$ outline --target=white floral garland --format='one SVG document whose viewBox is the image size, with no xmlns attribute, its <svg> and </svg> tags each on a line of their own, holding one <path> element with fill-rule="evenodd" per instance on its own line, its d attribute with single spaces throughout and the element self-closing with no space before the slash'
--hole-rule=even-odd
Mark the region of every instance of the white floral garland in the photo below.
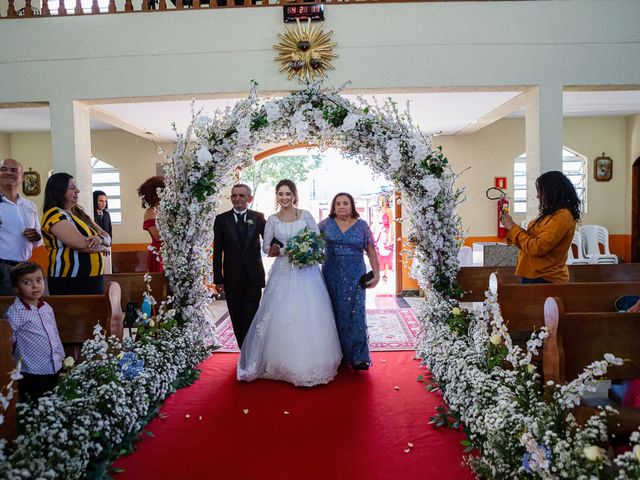
<svg viewBox="0 0 640 480">
<path fill-rule="evenodd" d="M 596 380 L 605 374 L 608 366 L 621 364 L 622 360 L 610 354 L 588 366 L 578 378 L 562 387 L 551 382 L 542 387 L 540 377 L 531 361 L 547 335 L 546 330 L 533 334 L 525 352 L 512 343 L 502 318 L 496 296 L 488 292 L 480 315 L 467 314 L 470 320 L 467 334 L 454 334 L 448 325 L 436 321 L 425 322 L 424 337 L 416 352 L 429 369 L 449 408 L 464 425 L 470 446 L 479 453 L 466 458 L 467 462 L 479 477 L 490 479 L 519 478 L 538 478 L 542 479 L 565 478 L 577 479 L 600 478 L 632 479 L 640 477 L 640 431 L 631 436 L 632 452 L 622 453 L 609 462 L 601 447 L 607 440 L 606 416 L 613 413 L 609 407 L 590 419 L 585 427 L 579 427 L 569 410 L 578 404 L 586 391 L 592 391 Z M 491 367 L 492 348 L 503 348 L 500 358 L 511 366 L 507 369 L 500 364 Z M 458 308 L 452 314 L 462 315 L 463 311 Z M 547 398 L 540 393 L 544 386 Z"/>
</svg>

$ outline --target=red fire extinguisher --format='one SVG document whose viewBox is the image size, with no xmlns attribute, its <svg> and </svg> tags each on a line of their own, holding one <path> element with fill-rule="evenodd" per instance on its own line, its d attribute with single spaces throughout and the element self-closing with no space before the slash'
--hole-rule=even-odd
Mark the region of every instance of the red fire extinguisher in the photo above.
<svg viewBox="0 0 640 480">
<path fill-rule="evenodd" d="M 507 234 L 507 230 L 500 221 L 501 213 L 509 213 L 510 209 L 510 204 L 509 199 L 505 191 L 499 188 L 495 187 L 490 187 L 486 192 L 486 197 L 491 200 L 497 200 L 497 236 L 500 238 L 506 238 Z"/>
</svg>

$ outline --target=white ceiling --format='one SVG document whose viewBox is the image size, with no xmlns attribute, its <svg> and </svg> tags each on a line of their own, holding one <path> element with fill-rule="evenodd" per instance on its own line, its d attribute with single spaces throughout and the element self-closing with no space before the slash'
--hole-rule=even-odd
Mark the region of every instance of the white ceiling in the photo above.
<svg viewBox="0 0 640 480">
<path fill-rule="evenodd" d="M 404 93 L 365 95 L 366 99 L 371 102 L 375 96 L 379 101 L 390 96 L 402 109 L 409 100 L 412 119 L 423 131 L 437 134 L 452 135 L 473 124 L 521 93 L 517 91 L 498 92 L 454 92 Z M 145 132 L 151 132 L 156 136 L 175 139 L 170 125 L 174 121 L 179 132 L 184 131 L 191 117 L 191 100 L 178 101 L 102 104 L 98 107 L 119 120 Z M 627 91 L 585 92 L 565 92 L 563 96 L 564 116 L 624 116 L 640 113 L 640 90 Z M 0 132 L 7 133 L 50 131 L 49 108 L 16 108 L 0 109 Z M 237 99 L 196 100 L 195 108 L 207 113 L 234 103 Z M 92 118 L 91 129 L 109 129 L 114 127 L 107 123 Z M 512 117 L 524 116 L 524 112 L 520 110 L 512 113 Z M 356 95 L 347 95 L 351 100 Z"/>
</svg>

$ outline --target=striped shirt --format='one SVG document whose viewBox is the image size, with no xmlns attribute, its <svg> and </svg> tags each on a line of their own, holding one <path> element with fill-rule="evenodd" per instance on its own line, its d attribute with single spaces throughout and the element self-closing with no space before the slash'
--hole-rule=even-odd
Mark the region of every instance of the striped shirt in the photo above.
<svg viewBox="0 0 640 480">
<path fill-rule="evenodd" d="M 53 374 L 60 370 L 64 357 L 64 350 L 59 335 L 53 310 L 46 302 L 39 301 L 38 308 L 27 304 L 17 297 L 11 306 L 6 310 L 5 314 L 12 326 L 15 345 L 14 358 L 22 361 L 21 371 L 27 373 L 41 375 Z"/>
<path fill-rule="evenodd" d="M 84 253 L 67 246 L 51 232 L 51 227 L 61 221 L 71 221 L 82 236 L 88 237 L 100 234 L 92 226 L 87 224 L 76 216 L 61 208 L 54 207 L 46 211 L 42 219 L 42 231 L 43 239 L 49 253 L 49 262 L 48 277 L 93 277 L 103 275 L 104 271 L 103 255 L 99 252 Z"/>
</svg>

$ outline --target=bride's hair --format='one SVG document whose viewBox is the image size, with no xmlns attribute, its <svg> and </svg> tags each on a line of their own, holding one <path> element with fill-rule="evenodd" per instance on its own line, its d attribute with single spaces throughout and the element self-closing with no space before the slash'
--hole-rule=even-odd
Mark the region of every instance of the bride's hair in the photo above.
<svg viewBox="0 0 640 480">
<path fill-rule="evenodd" d="M 298 205 L 298 193 L 296 185 L 292 180 L 287 179 L 283 179 L 278 182 L 275 189 L 276 195 L 277 195 L 278 190 L 283 186 L 287 186 L 290 190 L 293 193 L 294 197 L 293 205 L 296 206 Z M 276 206 L 278 205 L 276 200 Z"/>
</svg>

